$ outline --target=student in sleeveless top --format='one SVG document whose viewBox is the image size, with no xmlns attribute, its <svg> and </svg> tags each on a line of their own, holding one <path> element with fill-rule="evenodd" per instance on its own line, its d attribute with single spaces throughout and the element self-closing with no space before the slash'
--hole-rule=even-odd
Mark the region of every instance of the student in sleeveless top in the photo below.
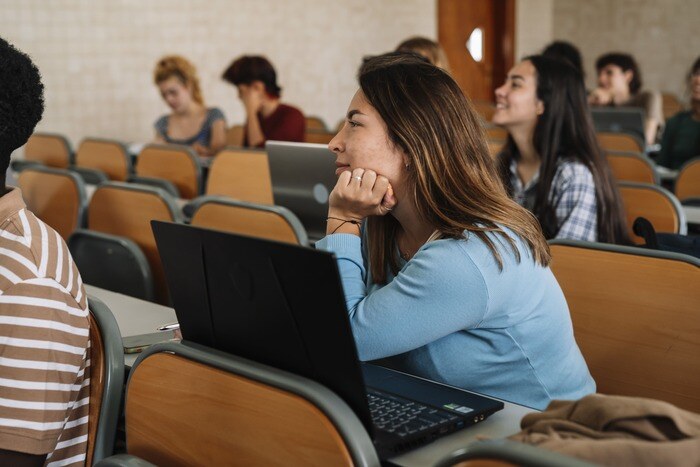
<svg viewBox="0 0 700 467">
<path fill-rule="evenodd" d="M 654 144 L 664 124 L 661 94 L 657 91 L 641 91 L 642 85 L 641 73 L 635 60 L 631 55 L 622 53 L 608 53 L 598 58 L 596 62 L 596 68 L 598 75 L 598 87 L 589 94 L 589 103 L 594 106 L 631 107 L 636 107 L 644 110 L 646 116 L 644 125 L 645 141 L 647 145 Z"/>
<path fill-rule="evenodd" d="M 178 144 L 190 146 L 196 151 L 199 156 L 213 156 L 226 145 L 226 125 L 224 116 L 220 109 L 215 107 L 209 108 L 205 107 L 195 67 L 187 60 L 180 56 L 167 56 L 158 61 L 154 73 L 154 80 L 165 102 L 172 109 L 172 113 L 161 117 L 154 124 L 156 133 L 155 141 L 159 143 Z"/>
<path fill-rule="evenodd" d="M 264 147 L 266 141 L 271 140 L 297 142 L 303 142 L 305 138 L 306 124 L 305 118 L 301 111 L 295 107 L 280 102 L 281 89 L 278 85 L 275 70 L 271 63 L 263 56 L 242 56 L 234 61 L 224 72 L 222 78 L 237 88 L 239 97 L 245 108 L 246 118 L 243 145 L 249 147 Z"/>
<path fill-rule="evenodd" d="M 329 145 L 336 158 L 338 181 L 330 196 L 326 236 L 315 246 L 336 254 L 349 316 L 360 360 L 386 359 L 382 363 L 409 373 L 539 409 L 546 407 L 552 399 L 577 399 L 595 391 L 595 385 L 574 338 L 571 321 L 565 298 L 549 266 L 549 248 L 534 217 L 507 196 L 488 149 L 480 118 L 453 79 L 447 73 L 415 54 L 392 53 L 367 59 L 359 73 L 360 86 L 349 106 L 345 124 Z"/>
</svg>

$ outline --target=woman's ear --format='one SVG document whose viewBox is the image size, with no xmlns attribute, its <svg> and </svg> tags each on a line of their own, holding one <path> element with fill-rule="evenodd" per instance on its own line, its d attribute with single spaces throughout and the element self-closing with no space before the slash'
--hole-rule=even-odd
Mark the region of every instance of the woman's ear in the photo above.
<svg viewBox="0 0 700 467">
<path fill-rule="evenodd" d="M 538 99 L 536 105 L 536 113 L 538 116 L 543 114 L 545 110 L 545 106 L 543 102 L 543 101 Z"/>
</svg>

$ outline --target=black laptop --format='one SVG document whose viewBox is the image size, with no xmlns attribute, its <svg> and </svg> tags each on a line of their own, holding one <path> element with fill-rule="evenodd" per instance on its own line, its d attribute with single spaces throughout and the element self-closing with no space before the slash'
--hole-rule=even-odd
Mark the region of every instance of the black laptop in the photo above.
<svg viewBox="0 0 700 467">
<path fill-rule="evenodd" d="M 591 112 L 596 132 L 628 133 L 634 135 L 642 141 L 645 141 L 644 130 L 645 113 L 642 109 L 633 107 L 592 107 Z"/>
<path fill-rule="evenodd" d="M 369 431 L 380 457 L 388 458 L 411 448 L 427 443 L 440 436 L 479 422 L 504 407 L 502 402 L 466 391 L 412 376 L 375 365 L 359 363 L 335 258 L 330 252 L 178 224 L 151 221 L 174 305 L 184 339 L 272 366 L 312 379 L 332 390 L 348 404 Z"/>
</svg>

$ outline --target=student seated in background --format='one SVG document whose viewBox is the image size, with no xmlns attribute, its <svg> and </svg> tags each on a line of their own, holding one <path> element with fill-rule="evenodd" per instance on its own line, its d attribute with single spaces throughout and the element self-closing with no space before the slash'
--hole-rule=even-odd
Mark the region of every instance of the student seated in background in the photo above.
<svg viewBox="0 0 700 467">
<path fill-rule="evenodd" d="M 585 82 L 585 72 L 583 66 L 581 54 L 578 48 L 570 42 L 564 41 L 555 41 L 546 46 L 541 55 L 547 57 L 562 60 L 567 60 L 581 75 L 584 82 Z"/>
<path fill-rule="evenodd" d="M 35 465 L 84 465 L 86 461 L 90 384 L 90 365 L 89 321 L 87 299 L 79 273 L 64 242 L 56 232 L 26 209 L 19 188 L 8 188 L 0 181 L 0 398 L 0 465 L 24 466 Z M 12 151 L 26 143 L 43 113 L 43 88 L 38 70 L 28 57 L 0 38 L 0 174 L 3 183 Z"/>
<path fill-rule="evenodd" d="M 595 391 L 595 385 L 573 336 L 572 325 L 564 296 L 549 266 L 549 248 L 534 217 L 507 196 L 489 152 L 479 118 L 454 80 L 447 73 L 412 54 L 392 53 L 371 58 L 364 63 L 359 74 L 360 87 L 350 103 L 345 124 L 328 146 L 336 155 L 338 181 L 330 196 L 327 235 L 315 245 L 336 254 L 352 328 L 361 360 L 386 359 L 391 366 L 416 375 L 540 409 L 545 408 L 552 399 L 576 399 Z"/>
<path fill-rule="evenodd" d="M 443 69 L 449 73 L 450 69 L 447 57 L 443 49 L 440 44 L 430 39 L 424 37 L 414 36 L 404 41 L 396 47 L 396 52 L 414 52 L 426 58 L 430 63 Z"/>
<path fill-rule="evenodd" d="M 496 109 L 492 122 L 508 130 L 508 138 L 499 158 L 501 177 L 507 189 L 518 203 L 530 210 L 539 221 L 546 239 L 558 238 L 615 243 L 628 243 L 627 229 L 619 194 L 604 155 L 598 143 L 586 101 L 586 96 L 581 74 L 568 62 L 538 55 L 529 57 L 519 63 L 509 72 L 505 83 L 495 91 Z"/>
<path fill-rule="evenodd" d="M 187 145 L 192 147 L 199 156 L 213 156 L 226 145 L 226 124 L 224 116 L 220 109 L 215 107 L 209 108 L 205 107 L 201 90 L 195 67 L 184 57 L 174 55 L 164 57 L 158 61 L 154 73 L 154 79 L 163 99 L 172 110 L 171 114 L 160 117 L 155 124 L 156 142 Z"/>
<path fill-rule="evenodd" d="M 653 91 L 641 91 L 642 83 L 641 75 L 636 62 L 631 55 L 620 53 L 610 53 L 599 57 L 595 64 L 598 75 L 598 87 L 589 94 L 589 103 L 594 106 L 635 107 L 643 109 L 646 115 L 644 127 L 646 145 L 650 145 L 656 142 L 657 135 L 664 122 L 662 100 L 660 93 Z"/>
<path fill-rule="evenodd" d="M 668 120 L 663 135 L 660 151 L 657 158 L 656 163 L 665 167 L 676 170 L 681 168 L 684 163 L 695 157 L 700 157 L 700 57 L 698 57 L 692 66 L 688 76 L 688 81 L 691 110 L 683 111 L 678 113 Z"/>
<path fill-rule="evenodd" d="M 305 117 L 299 109 L 280 102 L 281 88 L 277 85 L 276 73 L 271 63 L 265 58 L 261 56 L 242 56 L 234 61 L 225 71 L 222 76 L 224 80 L 237 87 L 239 97 L 245 108 L 246 118 L 243 146 L 252 147 L 263 147 L 267 140 L 298 142 L 304 142 L 306 126 Z"/>
</svg>

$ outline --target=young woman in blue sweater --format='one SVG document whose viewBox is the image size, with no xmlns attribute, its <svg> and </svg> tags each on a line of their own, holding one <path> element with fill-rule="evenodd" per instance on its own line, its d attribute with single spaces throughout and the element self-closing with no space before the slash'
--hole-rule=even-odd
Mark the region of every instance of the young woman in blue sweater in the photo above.
<svg viewBox="0 0 700 467">
<path fill-rule="evenodd" d="M 336 156 L 338 182 L 330 196 L 327 235 L 316 246 L 336 254 L 360 359 L 367 360 L 387 358 L 386 363 L 406 372 L 539 409 L 545 408 L 552 399 L 576 399 L 595 391 L 595 384 L 575 341 L 566 300 L 549 267 L 550 252 L 535 218 L 507 196 L 490 155 L 477 115 L 450 75 L 414 55 L 394 53 L 371 58 L 363 65 L 359 75 L 360 88 L 351 101 L 344 126 L 329 145 Z"/>
</svg>

